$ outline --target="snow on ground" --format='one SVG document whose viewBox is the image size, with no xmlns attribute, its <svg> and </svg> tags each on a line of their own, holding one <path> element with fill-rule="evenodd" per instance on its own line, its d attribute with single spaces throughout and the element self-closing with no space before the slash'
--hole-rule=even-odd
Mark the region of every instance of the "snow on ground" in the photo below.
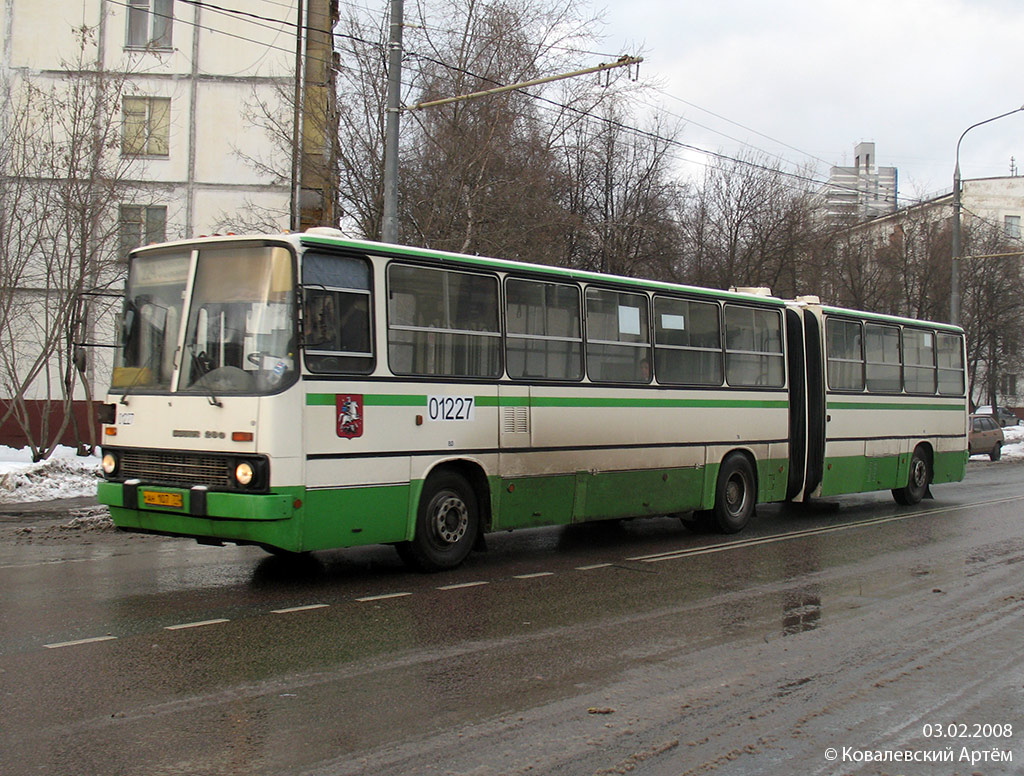
<svg viewBox="0 0 1024 776">
<path fill-rule="evenodd" d="M 1020 460 L 1024 459 L 1024 425 L 1017 425 L 1003 428 L 1004 436 L 1004 444 L 1002 450 L 1002 459 Z"/>
<path fill-rule="evenodd" d="M 100 460 L 98 455 L 84 457 L 78 456 L 73 448 L 61 447 L 46 461 L 32 464 L 29 449 L 16 449 L 0 445 L 0 503 L 13 503 L 49 500 L 94 495 L 100 474 Z M 1024 424 L 1004 428 L 1005 441 L 1002 452 L 1002 460 L 1024 460 Z M 987 456 L 973 456 L 977 460 Z"/>
<path fill-rule="evenodd" d="M 94 495 L 100 474 L 100 459 L 98 455 L 83 457 L 77 455 L 74 448 L 60 446 L 48 460 L 33 464 L 29 448 L 17 449 L 0 445 L 0 503 L 14 503 L 49 500 Z"/>
</svg>

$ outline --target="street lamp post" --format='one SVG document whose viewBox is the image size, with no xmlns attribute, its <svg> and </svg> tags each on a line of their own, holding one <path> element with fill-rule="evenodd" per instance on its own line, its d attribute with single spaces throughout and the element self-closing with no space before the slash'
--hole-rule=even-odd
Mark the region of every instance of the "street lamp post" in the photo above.
<svg viewBox="0 0 1024 776">
<path fill-rule="evenodd" d="M 961 179 L 959 161 L 960 145 L 965 136 L 970 130 L 980 126 L 1014 114 L 1018 112 L 1024 111 L 1024 105 L 1018 108 L 971 125 L 965 129 L 959 138 L 956 147 L 956 158 L 953 179 L 953 207 L 954 211 L 952 237 L 952 257 L 951 280 L 950 313 L 950 322 L 955 325 L 960 325 L 960 281 L 959 283 L 961 252 Z"/>
</svg>

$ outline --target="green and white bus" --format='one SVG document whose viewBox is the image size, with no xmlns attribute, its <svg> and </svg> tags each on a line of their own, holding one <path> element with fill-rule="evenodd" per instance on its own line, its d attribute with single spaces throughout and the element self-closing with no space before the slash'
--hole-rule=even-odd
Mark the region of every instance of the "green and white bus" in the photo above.
<svg viewBox="0 0 1024 776">
<path fill-rule="evenodd" d="M 202 543 L 254 544 L 282 554 L 378 543 L 393 544 L 406 562 L 425 571 L 455 567 L 489 531 L 672 514 L 730 533 L 743 529 L 759 504 L 889 488 L 903 505 L 918 502 L 933 484 L 962 480 L 968 459 L 964 334 L 954 326 L 837 309 L 808 298 L 789 302 L 756 292 L 728 292 L 516 262 L 345 239 L 334 229 L 267 237 L 215 237 L 143 247 L 130 256 L 119 356 L 104 412 L 103 480 L 98 493 L 120 529 L 195 538 Z"/>
</svg>

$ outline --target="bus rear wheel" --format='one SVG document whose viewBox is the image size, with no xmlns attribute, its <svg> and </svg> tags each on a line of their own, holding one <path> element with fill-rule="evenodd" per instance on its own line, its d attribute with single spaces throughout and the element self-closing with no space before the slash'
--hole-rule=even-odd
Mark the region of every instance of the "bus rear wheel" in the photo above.
<svg viewBox="0 0 1024 776">
<path fill-rule="evenodd" d="M 925 450 L 920 445 L 914 451 L 911 461 L 907 485 L 902 488 L 892 490 L 892 494 L 897 503 L 907 506 L 919 503 L 925 496 L 932 477 L 930 460 Z"/>
<path fill-rule="evenodd" d="M 752 464 L 744 454 L 734 453 L 725 458 L 718 473 L 714 508 L 711 513 L 710 518 L 715 529 L 722 533 L 730 534 L 739 532 L 747 525 L 755 510 L 756 502 L 756 481 Z"/>
<path fill-rule="evenodd" d="M 454 568 L 463 562 L 473 547 L 479 531 L 479 510 L 476 495 L 469 483 L 460 475 L 450 472 L 444 472 L 428 478 L 421 495 L 413 540 L 395 545 L 400 557 L 408 565 L 420 571 L 431 572 Z"/>
</svg>

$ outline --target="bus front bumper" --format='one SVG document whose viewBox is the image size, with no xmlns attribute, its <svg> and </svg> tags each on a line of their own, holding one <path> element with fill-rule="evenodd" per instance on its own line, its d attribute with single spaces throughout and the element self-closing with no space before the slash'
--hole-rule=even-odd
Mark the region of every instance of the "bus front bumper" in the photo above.
<svg viewBox="0 0 1024 776">
<path fill-rule="evenodd" d="M 202 488 L 190 489 L 140 484 L 130 481 L 126 483 L 102 482 L 98 485 L 97 497 L 99 502 L 110 507 L 112 512 L 135 511 L 151 513 L 155 515 L 205 517 L 223 520 L 268 521 L 290 519 L 294 514 L 296 497 L 292 494 L 258 494 L 219 492 L 212 492 Z M 119 525 L 115 516 L 115 524 Z"/>
</svg>

